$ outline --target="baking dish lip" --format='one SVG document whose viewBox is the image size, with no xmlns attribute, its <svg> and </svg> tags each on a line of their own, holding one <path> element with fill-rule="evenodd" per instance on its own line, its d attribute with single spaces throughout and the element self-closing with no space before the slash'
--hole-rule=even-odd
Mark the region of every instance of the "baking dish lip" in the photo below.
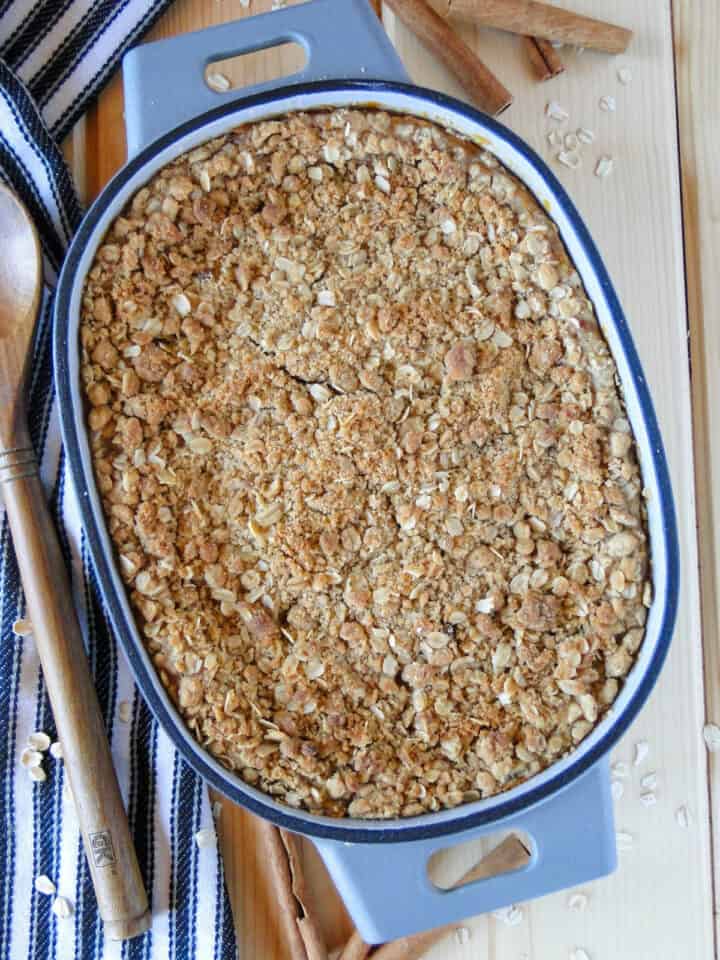
<svg viewBox="0 0 720 960">
<path fill-rule="evenodd" d="M 449 96 L 408 83 L 361 80 L 319 81 L 290 85 L 233 100 L 184 123 L 144 148 L 115 175 L 88 210 L 73 240 L 59 278 L 54 307 L 53 352 L 61 428 L 70 471 L 78 496 L 80 514 L 104 603 L 139 687 L 159 722 L 185 760 L 215 788 L 253 812 L 292 831 L 340 841 L 370 843 L 417 840 L 454 834 L 476 827 L 496 823 L 524 811 L 565 789 L 609 752 L 639 712 L 656 681 L 669 648 L 677 610 L 679 586 L 679 551 L 675 514 L 668 467 L 652 401 L 624 313 L 598 251 L 576 208 L 555 176 L 527 144 L 501 124 L 468 105 Z M 159 692 L 157 677 L 139 646 L 118 594 L 112 571 L 116 563 L 103 544 L 104 519 L 97 515 L 87 488 L 95 482 L 84 467 L 80 439 L 86 428 L 76 409 L 70 373 L 70 353 L 78 348 L 68 337 L 71 297 L 80 277 L 80 260 L 102 216 L 133 176 L 162 151 L 189 134 L 248 107 L 259 107 L 310 94 L 358 94 L 354 107 L 372 106 L 374 93 L 396 94 L 421 100 L 426 107 L 446 110 L 504 141 L 532 167 L 547 186 L 572 227 L 602 291 L 632 380 L 648 439 L 655 483 L 650 493 L 658 498 L 662 520 L 660 535 L 667 568 L 665 595 L 653 601 L 663 603 L 653 652 L 633 693 L 591 748 L 578 752 L 568 766 L 552 776 L 552 765 L 543 771 L 548 777 L 533 787 L 534 777 L 504 795 L 477 802 L 405 820 L 367 821 L 328 818 L 288 807 L 244 783 L 239 776 L 224 770 L 189 733 L 179 714 Z M 286 112 L 293 112 L 301 107 L 288 107 Z"/>
</svg>

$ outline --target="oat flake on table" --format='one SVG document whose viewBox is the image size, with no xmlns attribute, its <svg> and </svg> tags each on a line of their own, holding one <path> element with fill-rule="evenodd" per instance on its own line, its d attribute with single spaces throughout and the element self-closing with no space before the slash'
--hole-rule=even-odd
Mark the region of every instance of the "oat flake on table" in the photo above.
<svg viewBox="0 0 720 960">
<path fill-rule="evenodd" d="M 59 896 L 54 899 L 51 910 L 59 919 L 67 919 L 73 914 L 73 907 L 70 901 L 65 896 Z"/>
<path fill-rule="evenodd" d="M 635 744 L 634 748 L 633 763 L 635 767 L 640 766 L 646 759 L 649 753 L 649 743 L 645 740 L 641 740 Z"/>
<path fill-rule="evenodd" d="M 633 836 L 627 832 L 621 831 L 616 833 L 616 838 L 617 848 L 619 852 L 628 852 L 633 848 L 634 842 Z"/>
<path fill-rule="evenodd" d="M 720 728 L 717 724 L 709 723 L 703 727 L 703 736 L 707 749 L 711 752 L 715 752 L 720 750 Z"/>
<path fill-rule="evenodd" d="M 206 828 L 202 828 L 195 833 L 195 841 L 199 849 L 207 848 L 216 845 L 217 839 L 215 829 L 208 827 Z"/>
<path fill-rule="evenodd" d="M 51 744 L 51 739 L 48 734 L 43 731 L 37 731 L 30 734 L 27 740 L 29 747 L 42 753 L 47 751 Z"/>
<path fill-rule="evenodd" d="M 464 926 L 456 928 L 454 933 L 456 942 L 461 946 L 467 945 L 471 938 L 471 932 L 469 928 Z"/>
<path fill-rule="evenodd" d="M 40 893 L 46 895 L 53 895 L 56 891 L 56 885 L 47 875 L 39 875 L 35 878 L 34 885 L 35 889 Z"/>
<path fill-rule="evenodd" d="M 613 172 L 614 166 L 614 161 L 612 157 L 607 156 L 603 156 L 598 159 L 594 172 L 596 176 L 603 179 L 609 176 Z"/>
<path fill-rule="evenodd" d="M 568 898 L 567 905 L 570 910 L 574 912 L 584 912 L 588 905 L 589 899 L 587 894 L 580 892 L 571 894 Z"/>
<path fill-rule="evenodd" d="M 29 769 L 41 766 L 43 760 L 43 756 L 41 752 L 31 747 L 25 747 L 21 753 L 20 758 L 20 763 L 24 768 Z"/>
<path fill-rule="evenodd" d="M 492 912 L 492 916 L 497 920 L 503 923 L 507 926 L 513 927 L 518 925 L 522 922 L 523 916 L 523 911 L 521 907 L 516 905 L 512 905 L 507 907 L 496 910 Z"/>
</svg>

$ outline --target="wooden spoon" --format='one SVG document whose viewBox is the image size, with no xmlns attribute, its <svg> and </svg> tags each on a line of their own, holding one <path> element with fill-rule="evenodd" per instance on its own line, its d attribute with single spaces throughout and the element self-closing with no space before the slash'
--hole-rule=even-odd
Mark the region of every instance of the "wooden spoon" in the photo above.
<svg viewBox="0 0 720 960">
<path fill-rule="evenodd" d="M 73 607 L 67 574 L 38 475 L 38 468 L 28 431 L 25 402 L 25 375 L 42 288 L 42 262 L 38 236 L 26 211 L 14 194 L 0 184 L 0 410 L 0 483 L 26 598 L 32 630 L 63 751 L 65 771 L 69 779 L 101 915 L 109 938 L 119 940 L 135 937 L 149 929 L 151 919 L 146 896 L 79 627 Z"/>
</svg>

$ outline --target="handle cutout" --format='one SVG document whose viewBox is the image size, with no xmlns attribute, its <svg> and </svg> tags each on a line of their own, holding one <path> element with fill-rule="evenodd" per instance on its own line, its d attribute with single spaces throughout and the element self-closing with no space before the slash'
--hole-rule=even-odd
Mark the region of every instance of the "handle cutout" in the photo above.
<svg viewBox="0 0 720 960">
<path fill-rule="evenodd" d="M 214 92 L 221 93 L 278 79 L 295 75 L 304 69 L 307 63 L 307 56 L 303 47 L 297 42 L 284 42 L 270 48 L 216 60 L 209 62 L 204 71 L 205 84 Z"/>
<path fill-rule="evenodd" d="M 503 831 L 445 848 L 435 852 L 429 860 L 427 866 L 428 877 L 434 886 L 442 890 L 455 889 L 481 879 L 486 879 L 519 870 L 527 866 L 532 858 L 532 842 L 526 833 L 519 831 Z"/>
</svg>

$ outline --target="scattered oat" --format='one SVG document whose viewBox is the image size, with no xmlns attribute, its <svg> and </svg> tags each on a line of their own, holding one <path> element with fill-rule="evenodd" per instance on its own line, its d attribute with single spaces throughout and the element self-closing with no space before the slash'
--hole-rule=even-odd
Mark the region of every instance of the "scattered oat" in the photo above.
<svg viewBox="0 0 720 960">
<path fill-rule="evenodd" d="M 713 723 L 707 723 L 703 729 L 703 735 L 707 749 L 711 752 L 716 752 L 720 750 L 720 727 Z"/>
<path fill-rule="evenodd" d="M 584 54 L 585 50 L 585 46 L 578 46 L 575 51 L 577 56 Z"/>
<path fill-rule="evenodd" d="M 546 116 L 550 119 L 562 122 L 567 120 L 569 116 L 568 112 L 556 101 L 552 100 L 547 103 L 545 111 Z"/>
<path fill-rule="evenodd" d="M 615 779 L 611 781 L 611 792 L 613 799 L 618 800 L 623 796 L 624 792 L 624 786 L 621 780 Z"/>
<path fill-rule="evenodd" d="M 51 744 L 51 739 L 44 731 L 36 731 L 28 736 L 27 745 L 36 751 L 44 752 L 48 750 Z"/>
<path fill-rule="evenodd" d="M 248 9 L 250 6 L 251 0 L 239 0 L 240 4 L 243 8 Z"/>
<path fill-rule="evenodd" d="M 62 744 L 58 741 L 56 741 L 51 744 L 49 752 L 54 759 L 58 760 L 62 760 L 64 755 L 63 754 Z"/>
<path fill-rule="evenodd" d="M 595 138 L 595 134 L 592 130 L 588 128 L 580 127 L 576 132 L 578 140 L 582 143 L 588 145 L 593 143 Z"/>
<path fill-rule="evenodd" d="M 549 144 L 554 147 L 558 147 L 562 145 L 563 141 L 562 135 L 558 129 L 554 128 L 547 133 L 547 139 Z"/>
<path fill-rule="evenodd" d="M 569 909 L 575 912 L 584 912 L 588 905 L 589 899 L 587 894 L 580 892 L 571 894 L 568 898 L 567 905 Z"/>
<path fill-rule="evenodd" d="M 461 946 L 465 945 L 470 941 L 471 937 L 471 933 L 470 929 L 464 926 L 462 926 L 455 929 L 455 939 L 457 943 Z"/>
<path fill-rule="evenodd" d="M 502 922 L 508 926 L 517 926 L 522 922 L 523 916 L 522 908 L 516 905 L 510 905 L 510 906 L 493 911 L 492 916 L 497 920 Z"/>
<path fill-rule="evenodd" d="M 657 787 L 658 781 L 658 775 L 654 772 L 649 772 L 648 774 L 644 775 L 641 779 L 640 783 L 643 788 L 649 790 L 653 790 Z"/>
<path fill-rule="evenodd" d="M 578 153 L 563 150 L 558 154 L 556 159 L 563 165 L 572 169 L 578 169 L 581 163 L 581 159 Z"/>
<path fill-rule="evenodd" d="M 202 828 L 195 833 L 195 841 L 198 847 L 202 849 L 216 845 L 216 836 L 214 828 Z"/>
<path fill-rule="evenodd" d="M 207 84 L 209 87 L 217 92 L 227 92 L 231 86 L 231 81 L 225 74 L 218 72 L 207 75 Z"/>
<path fill-rule="evenodd" d="M 619 82 L 624 85 L 628 85 L 632 80 L 632 73 L 630 69 L 626 67 L 621 67 L 617 72 L 617 77 Z"/>
<path fill-rule="evenodd" d="M 606 95 L 601 97 L 599 101 L 599 105 L 600 109 L 606 112 L 614 112 L 616 109 L 616 102 L 614 97 L 610 95 Z"/>
<path fill-rule="evenodd" d="M 614 777 L 624 779 L 629 776 L 629 771 L 628 764 L 622 761 L 618 761 L 611 765 L 611 772 Z"/>
<path fill-rule="evenodd" d="M 43 756 L 39 751 L 30 747 L 26 747 L 22 752 L 20 756 L 20 765 L 27 769 L 30 769 L 38 767 L 42 764 Z"/>
<path fill-rule="evenodd" d="M 23 637 L 30 635 L 32 632 L 32 624 L 30 620 L 26 619 L 18 619 L 13 624 L 12 630 L 15 635 Z"/>
<path fill-rule="evenodd" d="M 121 701 L 118 705 L 118 717 L 121 722 L 126 723 L 130 722 L 132 715 L 132 706 L 130 702 L 126 701 Z"/>
<path fill-rule="evenodd" d="M 214 801 L 212 804 L 212 815 L 214 820 L 217 821 L 220 817 L 222 813 L 222 803 L 219 801 Z"/>
<path fill-rule="evenodd" d="M 641 765 L 649 754 L 649 745 L 647 741 L 643 740 L 636 743 L 634 748 L 633 765 L 636 767 Z"/>
<path fill-rule="evenodd" d="M 47 775 L 44 769 L 40 766 L 35 766 L 29 768 L 28 772 L 31 780 L 35 782 L 43 782 L 47 780 Z"/>
<path fill-rule="evenodd" d="M 564 140 L 564 145 L 567 151 L 573 152 L 577 150 L 579 146 L 580 142 L 579 138 L 577 134 L 573 132 L 570 132 L 565 135 Z"/>
<path fill-rule="evenodd" d="M 58 918 L 63 919 L 69 918 L 73 914 L 73 909 L 72 905 L 68 899 L 62 896 L 55 897 L 52 907 L 52 911 Z"/>
<path fill-rule="evenodd" d="M 639 799 L 643 806 L 648 807 L 654 806 L 657 802 L 657 798 L 655 793 L 651 791 L 645 791 L 640 794 Z"/>
<path fill-rule="evenodd" d="M 53 895 L 56 891 L 56 885 L 47 875 L 39 875 L 35 878 L 34 885 L 35 889 L 40 893 L 47 895 Z"/>
<path fill-rule="evenodd" d="M 630 833 L 624 832 L 617 832 L 616 835 L 617 849 L 621 852 L 625 852 L 631 850 L 634 842 L 633 837 Z"/>
<path fill-rule="evenodd" d="M 683 805 L 677 809 L 675 815 L 676 821 L 680 827 L 686 829 L 692 824 L 692 817 L 690 812 L 686 805 Z"/>
<path fill-rule="evenodd" d="M 611 174 L 613 170 L 614 164 L 613 158 L 607 156 L 603 156 L 598 161 L 595 168 L 595 175 L 601 178 L 605 178 Z"/>
<path fill-rule="evenodd" d="M 570 960 L 590 960 L 590 957 L 586 950 L 582 948 L 575 948 L 570 954 Z"/>
</svg>

